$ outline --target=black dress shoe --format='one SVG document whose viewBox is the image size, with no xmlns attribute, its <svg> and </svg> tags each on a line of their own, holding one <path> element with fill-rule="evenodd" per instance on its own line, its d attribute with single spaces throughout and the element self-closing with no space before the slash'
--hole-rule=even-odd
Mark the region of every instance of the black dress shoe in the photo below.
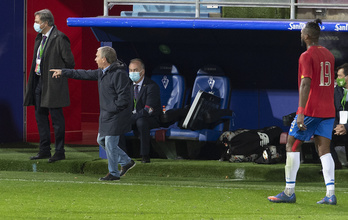
<svg viewBox="0 0 348 220">
<path fill-rule="evenodd" d="M 104 177 L 103 177 L 98 180 L 105 181 L 119 181 L 120 179 L 120 177 L 113 176 L 113 175 L 109 173 Z"/>
<path fill-rule="evenodd" d="M 59 160 L 64 160 L 65 158 L 65 154 L 63 153 L 62 155 L 61 153 L 59 154 L 55 153 L 51 158 L 49 158 L 48 162 L 51 163 L 52 163 Z"/>
<path fill-rule="evenodd" d="M 30 157 L 30 160 L 44 159 L 49 158 L 51 157 L 51 153 L 39 153 L 35 156 Z"/>
<path fill-rule="evenodd" d="M 140 162 L 145 163 L 150 163 L 150 157 L 148 156 L 142 156 L 142 161 Z"/>
</svg>

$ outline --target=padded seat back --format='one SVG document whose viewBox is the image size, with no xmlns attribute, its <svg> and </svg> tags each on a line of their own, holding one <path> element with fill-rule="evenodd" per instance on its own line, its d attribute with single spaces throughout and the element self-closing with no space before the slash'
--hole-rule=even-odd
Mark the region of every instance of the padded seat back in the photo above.
<svg viewBox="0 0 348 220">
<path fill-rule="evenodd" d="M 230 93 L 230 81 L 228 77 L 224 76 L 224 72 L 218 66 L 212 65 L 207 65 L 202 68 L 197 72 L 197 76 L 194 83 L 193 90 L 192 88 L 191 102 L 193 101 L 198 91 L 201 90 L 212 94 L 221 98 L 221 109 L 228 109 L 229 107 Z"/>
<path fill-rule="evenodd" d="M 154 81 L 160 86 L 161 106 L 165 106 L 166 110 L 180 108 L 182 108 L 184 102 L 185 86 L 185 81 L 183 76 L 179 74 L 178 70 L 177 70 L 176 66 L 169 64 L 163 64 L 158 66 L 153 70 L 151 78 Z"/>
<path fill-rule="evenodd" d="M 198 70 L 197 74 L 192 91 L 191 100 L 191 104 L 195 97 L 198 91 L 201 90 L 212 94 L 221 98 L 220 109 L 229 109 L 230 101 L 230 81 L 228 77 L 226 77 L 222 69 L 215 65 L 207 65 Z M 213 130 L 219 131 L 223 131 L 223 124 L 218 124 Z"/>
</svg>

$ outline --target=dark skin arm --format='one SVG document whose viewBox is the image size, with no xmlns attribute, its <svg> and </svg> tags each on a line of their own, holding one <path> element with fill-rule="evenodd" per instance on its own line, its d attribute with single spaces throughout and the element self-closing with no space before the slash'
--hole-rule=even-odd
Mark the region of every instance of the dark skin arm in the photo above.
<svg viewBox="0 0 348 220">
<path fill-rule="evenodd" d="M 311 83 L 311 79 L 307 77 L 303 78 L 302 78 L 300 86 L 299 95 L 299 107 L 301 107 L 305 108 L 308 98 L 310 90 Z M 298 114 L 297 119 L 297 126 L 302 130 L 306 130 L 306 126 L 304 123 L 304 114 Z M 302 127 L 299 126 L 302 125 Z"/>
<path fill-rule="evenodd" d="M 299 107 L 301 107 L 305 108 L 308 98 L 310 90 L 311 80 L 312 79 L 305 77 L 307 78 L 302 78 L 299 91 Z M 298 126 L 300 130 L 306 130 L 306 126 L 304 123 L 304 114 L 297 114 L 297 126 Z M 294 137 L 289 135 L 286 147 L 287 152 L 292 152 L 292 147 L 296 140 Z M 301 140 L 301 142 L 296 149 L 296 152 L 300 152 L 300 146 L 301 146 L 303 142 Z M 302 126 L 302 127 L 300 126 L 301 124 Z"/>
</svg>

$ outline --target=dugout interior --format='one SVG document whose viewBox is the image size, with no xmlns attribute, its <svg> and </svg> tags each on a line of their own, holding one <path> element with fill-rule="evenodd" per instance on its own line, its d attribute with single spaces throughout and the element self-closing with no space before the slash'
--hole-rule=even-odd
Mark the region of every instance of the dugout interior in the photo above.
<svg viewBox="0 0 348 220">
<path fill-rule="evenodd" d="M 234 125 L 236 129 L 240 128 L 257 129 L 269 126 L 277 125 L 287 132 L 288 128 L 282 124 L 282 116 L 296 111 L 298 102 L 297 77 L 298 60 L 300 55 L 306 49 L 301 45 L 300 36 L 300 30 L 307 21 L 279 20 L 270 20 L 198 19 L 145 18 L 97 17 L 95 18 L 68 18 L 67 22 L 69 27 L 90 27 L 98 41 L 103 45 L 109 45 L 115 48 L 120 58 L 127 63 L 131 59 L 138 56 L 144 60 L 147 74 L 151 76 L 151 70 L 163 63 L 169 63 L 174 64 L 185 78 L 187 87 L 192 87 L 197 70 L 207 64 L 213 64 L 219 66 L 231 80 L 231 103 L 230 107 L 235 113 Z M 335 55 L 337 67 L 348 60 L 346 51 L 348 46 L 347 37 L 347 30 L 343 28 L 346 24 L 341 23 L 324 21 L 320 40 L 320 44 L 327 47 Z"/>
<path fill-rule="evenodd" d="M 279 20 L 254 20 L 188 18 L 148 18 L 99 17 L 95 18 L 68 18 L 67 22 L 69 27 L 90 27 L 98 41 L 103 45 L 109 45 L 116 49 L 119 57 L 126 62 L 136 57 L 142 58 L 145 62 L 147 75 L 151 77 L 151 70 L 163 63 L 170 63 L 175 65 L 180 73 L 185 77 L 188 90 L 192 87 L 195 75 L 198 69 L 207 64 L 211 64 L 219 66 L 231 80 L 232 89 L 230 107 L 235 113 L 232 130 L 241 128 L 256 129 L 275 125 L 281 127 L 284 131 L 288 131 L 288 127 L 283 125 L 282 116 L 296 111 L 298 104 L 297 79 L 298 60 L 301 53 L 305 51 L 305 47 L 301 45 L 300 36 L 300 31 L 307 21 Z M 344 63 L 346 59 L 345 51 L 348 45 L 344 40 L 347 34 L 343 24 L 332 22 L 323 22 L 320 44 L 332 51 L 336 59 L 336 66 Z"/>
</svg>

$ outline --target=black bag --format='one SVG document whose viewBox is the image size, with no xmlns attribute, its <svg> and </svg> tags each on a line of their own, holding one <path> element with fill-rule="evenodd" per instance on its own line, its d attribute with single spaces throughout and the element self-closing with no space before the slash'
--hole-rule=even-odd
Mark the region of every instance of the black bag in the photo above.
<svg viewBox="0 0 348 220">
<path fill-rule="evenodd" d="M 257 130 L 239 129 L 235 131 L 227 131 L 222 134 L 219 139 L 219 142 L 225 146 L 227 150 L 223 151 L 220 161 L 221 160 L 230 160 L 232 155 L 240 155 L 249 156 L 254 154 L 261 155 L 264 149 L 263 147 L 269 145 L 279 145 L 279 141 L 280 135 L 283 132 L 281 128 L 276 126 L 272 126 L 270 127 L 266 127 L 262 129 Z"/>
<path fill-rule="evenodd" d="M 289 114 L 282 117 L 284 127 L 285 126 L 290 126 L 296 115 L 296 112 Z"/>
<path fill-rule="evenodd" d="M 264 148 L 263 153 L 253 162 L 260 164 L 274 164 L 282 161 L 284 157 L 285 153 L 285 149 L 284 146 L 276 146 L 272 145 L 270 146 L 269 145 L 262 147 Z"/>
</svg>

